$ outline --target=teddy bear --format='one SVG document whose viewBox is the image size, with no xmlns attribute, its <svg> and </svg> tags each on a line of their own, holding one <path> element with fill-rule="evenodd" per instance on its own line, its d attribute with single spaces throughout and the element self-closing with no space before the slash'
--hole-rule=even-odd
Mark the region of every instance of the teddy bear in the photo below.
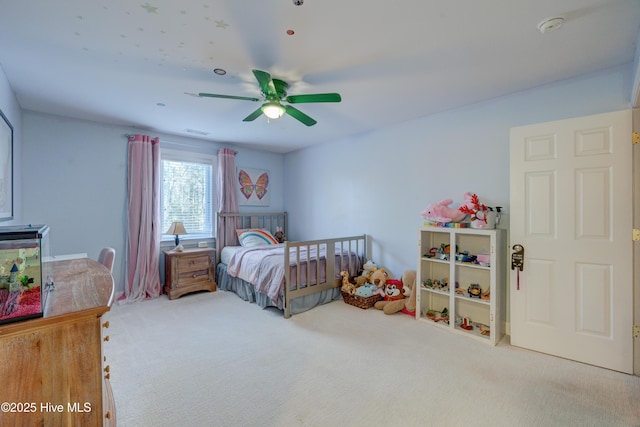
<svg viewBox="0 0 640 427">
<path fill-rule="evenodd" d="M 362 275 L 367 277 L 368 280 L 370 276 L 376 269 L 377 271 L 377 266 L 372 260 L 368 260 L 363 266 L 363 271 Z"/>
<path fill-rule="evenodd" d="M 286 239 L 285 235 L 283 231 L 282 227 L 278 226 L 276 227 L 276 231 L 274 235 L 275 238 L 278 243 L 284 243 Z"/>
<path fill-rule="evenodd" d="M 377 289 L 373 294 L 378 294 L 384 297 L 384 291 L 386 283 L 389 278 L 387 271 L 383 268 L 379 268 L 374 271 L 371 275 L 369 279 L 369 283 L 375 285 Z"/>
<path fill-rule="evenodd" d="M 436 203 L 428 205 L 420 215 L 430 221 L 446 223 L 451 222 L 459 222 L 466 218 L 466 213 L 462 213 L 458 208 L 452 208 L 448 206 L 453 203 L 453 199 L 446 199 Z"/>
<path fill-rule="evenodd" d="M 386 314 L 392 314 L 400 312 L 413 316 L 415 316 L 416 306 L 416 288 L 415 284 L 416 280 L 416 270 L 406 270 L 403 274 L 402 280 L 400 281 L 402 289 L 401 293 L 402 297 L 383 301 L 379 301 L 373 306 L 377 309 L 381 310 Z"/>
<path fill-rule="evenodd" d="M 371 283 L 370 280 L 371 274 L 377 269 L 377 265 L 373 261 L 369 260 L 363 265 L 363 270 L 360 276 L 358 276 L 354 279 L 357 287 L 360 287 L 367 284 Z"/>
<path fill-rule="evenodd" d="M 359 288 L 368 284 L 368 280 L 367 276 L 363 275 L 362 275 L 354 278 L 355 285 L 358 289 Z"/>
</svg>

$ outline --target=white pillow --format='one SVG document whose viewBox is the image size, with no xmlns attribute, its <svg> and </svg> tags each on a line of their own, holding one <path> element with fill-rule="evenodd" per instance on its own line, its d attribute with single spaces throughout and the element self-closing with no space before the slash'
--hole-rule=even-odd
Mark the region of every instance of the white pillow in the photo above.
<svg viewBox="0 0 640 427">
<path fill-rule="evenodd" d="M 274 236 L 266 229 L 240 229 L 236 230 L 239 242 L 241 246 L 246 247 L 264 246 L 265 245 L 278 244 L 278 242 Z"/>
</svg>

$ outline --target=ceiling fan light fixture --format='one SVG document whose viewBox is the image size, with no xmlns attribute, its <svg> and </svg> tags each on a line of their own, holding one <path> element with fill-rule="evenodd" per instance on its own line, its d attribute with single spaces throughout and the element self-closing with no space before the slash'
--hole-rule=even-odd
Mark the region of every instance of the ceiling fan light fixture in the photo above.
<svg viewBox="0 0 640 427">
<path fill-rule="evenodd" d="M 285 108 L 281 104 L 274 102 L 270 102 L 264 104 L 261 108 L 263 113 L 270 119 L 277 119 L 283 116 L 285 112 Z"/>
<path fill-rule="evenodd" d="M 207 93 L 187 94 L 198 97 L 205 97 L 262 102 L 260 106 L 243 119 L 244 122 L 250 122 L 255 120 L 263 114 L 270 120 L 276 120 L 286 114 L 298 121 L 307 126 L 313 126 L 318 122 L 290 104 L 337 102 L 341 102 L 341 96 L 337 93 L 326 93 L 288 96 L 287 91 L 288 85 L 285 81 L 271 77 L 269 73 L 261 70 L 253 69 L 252 71 L 258 83 L 262 98 L 249 97 Z M 284 106 L 282 102 L 286 103 Z"/>
</svg>

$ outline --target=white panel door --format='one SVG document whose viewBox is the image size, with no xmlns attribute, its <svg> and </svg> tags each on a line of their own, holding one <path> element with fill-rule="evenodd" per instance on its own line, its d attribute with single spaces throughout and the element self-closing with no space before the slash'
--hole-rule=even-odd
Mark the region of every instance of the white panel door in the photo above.
<svg viewBox="0 0 640 427">
<path fill-rule="evenodd" d="M 510 245 L 521 244 L 524 248 L 524 271 L 510 270 L 510 312 L 511 344 L 627 373 L 633 373 L 632 313 L 633 307 L 632 209 L 632 114 L 629 110 L 515 128 L 511 129 L 510 162 Z"/>
</svg>

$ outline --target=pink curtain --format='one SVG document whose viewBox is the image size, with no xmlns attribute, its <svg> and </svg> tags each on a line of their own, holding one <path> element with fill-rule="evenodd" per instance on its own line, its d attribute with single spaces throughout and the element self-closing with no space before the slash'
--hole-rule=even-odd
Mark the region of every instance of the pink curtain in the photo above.
<svg viewBox="0 0 640 427">
<path fill-rule="evenodd" d="M 217 205 L 219 213 L 233 213 L 238 212 L 237 188 L 236 183 L 235 151 L 227 148 L 222 148 L 218 153 L 217 186 Z M 230 221 L 219 220 L 217 224 L 216 247 L 219 261 L 220 257 L 220 253 L 223 247 L 227 245 L 234 245 L 236 241 L 235 231 L 236 225 L 234 221 Z"/>
<path fill-rule="evenodd" d="M 152 138 L 146 135 L 137 134 L 128 137 L 129 142 L 128 151 L 128 221 L 126 277 L 124 298 L 128 301 L 138 301 L 158 297 L 161 293 L 161 286 L 159 270 L 160 242 L 161 237 L 160 222 L 160 149 L 159 138 Z"/>
</svg>

